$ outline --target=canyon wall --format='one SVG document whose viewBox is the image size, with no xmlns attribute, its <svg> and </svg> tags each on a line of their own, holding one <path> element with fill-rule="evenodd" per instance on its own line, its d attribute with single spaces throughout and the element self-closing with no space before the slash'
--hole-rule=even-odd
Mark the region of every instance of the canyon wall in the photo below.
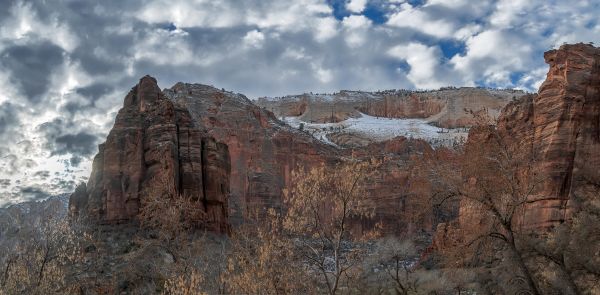
<svg viewBox="0 0 600 295">
<path fill-rule="evenodd" d="M 384 165 L 368 188 L 372 206 L 376 214 L 372 220 L 353 220 L 353 231 L 369 230 L 378 222 L 386 233 L 399 233 L 412 224 L 418 223 L 417 228 L 432 227 L 431 219 L 405 218 L 417 196 L 407 188 L 410 181 L 409 157 L 431 149 L 426 142 L 399 138 L 354 149 L 341 149 L 318 140 L 308 133 L 291 127 L 278 120 L 271 112 L 255 105 L 244 96 L 205 85 L 178 83 L 171 88 L 160 91 L 153 78 L 144 76 L 125 98 L 125 102 L 105 143 L 100 145 L 88 183 L 79 187 L 70 199 L 70 212 L 73 217 L 82 216 L 98 223 L 117 223 L 135 220 L 145 191 L 159 177 L 169 177 L 176 184 L 178 192 L 199 198 L 210 218 L 211 228 L 224 232 L 228 226 L 240 224 L 246 218 L 260 217 L 269 208 L 281 209 L 283 205 L 283 189 L 290 184 L 291 172 L 299 167 L 307 169 L 324 165 L 332 167 L 345 158 L 378 158 L 384 160 Z"/>
<path fill-rule="evenodd" d="M 378 117 L 397 118 L 419 118 L 426 119 L 430 122 L 444 128 L 468 127 L 473 124 L 471 115 L 467 113 L 465 109 L 476 111 L 486 110 L 490 116 L 497 118 L 501 109 L 510 102 L 519 98 L 526 93 L 516 90 L 498 90 L 464 87 L 462 88 L 451 88 L 429 91 L 419 91 L 397 90 L 374 92 L 352 91 L 342 91 L 331 94 L 307 94 L 274 98 L 258 98 L 256 104 L 274 113 L 277 117 L 288 116 L 298 117 L 305 122 L 317 122 L 322 123 L 343 121 L 351 117 L 359 116 L 359 112 Z"/>
<path fill-rule="evenodd" d="M 283 189 L 290 184 L 291 174 L 294 169 L 301 168 L 309 169 L 323 165 L 332 166 L 346 158 L 369 158 L 373 157 L 384 160 L 384 164 L 372 183 L 367 188 L 375 214 L 372 220 L 353 220 L 353 230 L 357 232 L 369 230 L 377 223 L 381 224 L 385 233 L 397 233 L 406 230 L 409 222 L 406 212 L 417 197 L 406 187 L 410 180 L 409 157 L 431 149 L 425 141 L 411 141 L 404 138 L 397 138 L 381 143 L 377 143 L 354 149 L 341 149 L 318 140 L 310 134 L 291 127 L 278 120 L 271 112 L 254 104 L 244 96 L 205 85 L 179 83 L 169 89 L 165 89 L 164 93 L 178 105 L 185 106 L 190 112 L 194 120 L 206 130 L 208 134 L 229 147 L 231 162 L 229 210 L 229 219 L 232 225 L 239 224 L 246 217 L 264 214 L 268 208 L 279 209 L 283 207 Z M 431 228 L 431 221 L 426 219 L 416 221 L 420 228 Z"/>
</svg>

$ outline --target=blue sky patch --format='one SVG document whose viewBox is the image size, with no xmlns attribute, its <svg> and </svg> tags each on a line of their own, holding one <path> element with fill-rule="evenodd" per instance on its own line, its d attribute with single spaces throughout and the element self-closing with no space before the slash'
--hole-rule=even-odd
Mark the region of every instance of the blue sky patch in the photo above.
<svg viewBox="0 0 600 295">
<path fill-rule="evenodd" d="M 456 54 L 465 55 L 466 45 L 462 42 L 454 40 L 444 40 L 438 43 L 444 55 L 444 57 L 449 59 L 456 55 Z"/>
<path fill-rule="evenodd" d="M 385 11 L 383 11 L 381 7 L 372 4 L 368 4 L 363 12 L 363 15 L 368 18 L 375 24 L 383 24 L 387 21 L 387 17 Z"/>
<path fill-rule="evenodd" d="M 345 8 L 346 4 L 346 0 L 327 0 L 327 3 L 332 7 L 333 11 L 333 15 L 336 19 L 341 20 L 345 17 L 350 15 L 350 12 Z"/>
</svg>

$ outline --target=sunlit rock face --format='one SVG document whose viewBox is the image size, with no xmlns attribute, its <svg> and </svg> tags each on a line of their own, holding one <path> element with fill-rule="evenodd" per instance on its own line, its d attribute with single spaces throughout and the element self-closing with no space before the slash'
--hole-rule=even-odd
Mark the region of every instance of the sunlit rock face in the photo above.
<svg viewBox="0 0 600 295">
<path fill-rule="evenodd" d="M 115 223 L 135 220 L 140 208 L 140 199 L 153 182 L 160 178 L 172 180 L 178 192 L 200 200 L 208 217 L 208 226 L 217 231 L 226 231 L 228 224 L 227 220 L 230 165 L 228 149 L 225 144 L 217 142 L 194 123 L 188 110 L 167 99 L 159 88 L 154 78 L 145 75 L 125 98 L 123 107 L 119 112 L 105 143 L 99 146 L 99 153 L 94 159 L 92 172 L 88 184 L 78 188 L 71 197 L 70 204 L 71 215 L 77 217 L 82 216 L 98 223 Z"/>
</svg>

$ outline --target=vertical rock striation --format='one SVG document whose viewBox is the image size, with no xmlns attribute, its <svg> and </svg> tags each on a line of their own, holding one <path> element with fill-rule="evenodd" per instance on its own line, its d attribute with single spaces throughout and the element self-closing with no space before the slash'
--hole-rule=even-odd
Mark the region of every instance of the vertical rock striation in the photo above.
<svg viewBox="0 0 600 295">
<path fill-rule="evenodd" d="M 600 180 L 600 49 L 586 44 L 562 45 L 560 49 L 546 52 L 544 57 L 550 68 L 545 81 L 540 88 L 538 96 L 532 98 L 533 102 L 523 102 L 523 116 L 529 116 L 532 123 L 528 125 L 533 148 L 537 158 L 535 170 L 541 172 L 543 180 L 535 194 L 536 202 L 526 209 L 525 222 L 533 226 L 547 226 L 553 223 L 566 221 L 569 212 L 577 204 L 572 204 L 573 194 L 584 185 L 587 179 Z M 510 121 L 504 120 L 500 128 L 507 129 L 512 127 Z"/>
</svg>

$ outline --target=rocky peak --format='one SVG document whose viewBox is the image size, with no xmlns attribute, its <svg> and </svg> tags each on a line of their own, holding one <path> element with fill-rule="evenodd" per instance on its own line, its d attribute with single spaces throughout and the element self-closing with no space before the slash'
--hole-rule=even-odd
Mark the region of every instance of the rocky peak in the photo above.
<svg viewBox="0 0 600 295">
<path fill-rule="evenodd" d="M 164 97 L 159 87 L 158 87 L 156 79 L 148 75 L 146 75 L 140 79 L 139 83 L 135 86 L 132 89 L 126 97 L 124 101 L 124 108 L 132 106 L 139 106 L 140 111 L 144 111 L 148 106 L 163 98 Z"/>
</svg>

